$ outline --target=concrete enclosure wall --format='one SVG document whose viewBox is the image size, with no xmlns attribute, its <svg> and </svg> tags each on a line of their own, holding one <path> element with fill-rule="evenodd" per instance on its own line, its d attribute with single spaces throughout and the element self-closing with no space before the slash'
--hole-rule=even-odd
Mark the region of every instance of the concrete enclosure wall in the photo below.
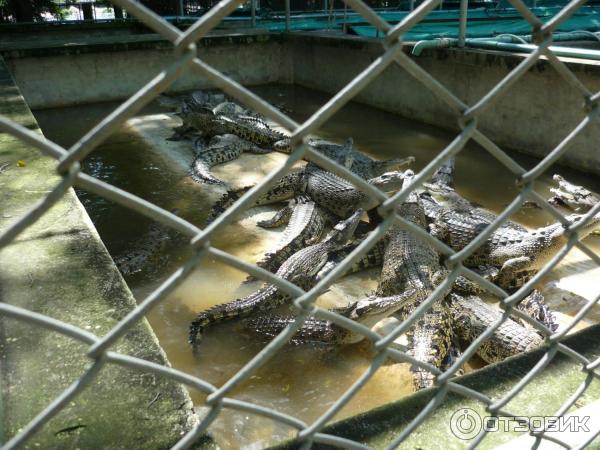
<svg viewBox="0 0 600 450">
<path fill-rule="evenodd" d="M 542 158 L 566 137 L 584 117 L 583 97 L 555 71 L 547 61 L 540 61 L 493 103 L 478 120 L 478 128 L 501 147 L 518 151 Z M 338 91 L 382 53 L 382 48 L 379 42 L 352 38 L 333 38 L 303 35 L 290 37 L 293 66 L 294 82 L 301 85 L 334 93 Z M 522 61 L 524 56 L 501 52 L 486 52 L 475 50 L 443 49 L 427 51 L 413 59 L 466 104 L 473 105 Z M 459 130 L 456 114 L 417 80 L 397 65 L 392 65 L 357 96 L 356 100 L 406 117 L 454 131 Z M 571 148 L 561 159 L 561 163 L 590 172 L 600 173 L 600 153 L 597 149 L 597 143 L 600 139 L 600 125 L 595 121 L 575 139 Z M 592 93 L 600 90 L 600 68 L 598 62 L 569 60 L 566 64 Z"/>
<path fill-rule="evenodd" d="M 8 54 L 7 63 L 31 109 L 64 106 L 125 99 L 142 87 L 174 60 L 172 46 L 154 36 L 130 36 L 120 38 L 121 42 L 110 44 L 103 41 L 83 46 L 65 47 L 59 44 L 43 52 L 22 51 Z M 240 37 L 223 36 L 209 39 L 199 46 L 198 55 L 202 60 L 244 85 L 252 85 L 276 82 L 290 79 L 289 69 L 292 65 L 283 60 L 287 55 L 281 40 L 262 34 Z M 188 69 L 166 92 L 176 92 L 209 87 L 206 81 Z"/>
<path fill-rule="evenodd" d="M 54 44 L 41 49 L 1 50 L 27 101 L 32 108 L 42 108 L 127 98 L 159 72 L 172 58 L 172 46 L 155 35 L 123 36 L 111 44 L 105 40 L 73 46 Z M 383 49 L 378 41 L 354 37 L 300 33 L 281 35 L 256 32 L 248 35 L 211 36 L 202 40 L 199 49 L 199 57 L 244 85 L 279 82 L 294 83 L 332 93 L 337 92 L 381 54 Z M 546 61 L 540 61 L 493 103 L 478 120 L 480 130 L 502 147 L 541 157 L 546 155 L 584 118 L 583 99 Z M 486 52 L 475 50 L 444 49 L 427 51 L 414 60 L 466 103 L 472 105 L 522 61 L 524 56 L 502 52 Z M 397 66 L 390 66 L 360 94 L 355 100 L 404 116 L 451 130 L 459 130 L 457 116 L 419 82 Z M 600 137 L 600 127 L 594 122 L 574 140 L 572 148 L 561 158 L 560 163 L 600 174 L 600 152 L 596 152 L 596 143 Z M 564 61 L 586 87 L 593 92 L 600 90 L 600 69 L 598 61 Z M 207 87 L 207 82 L 193 73 L 188 73 L 170 87 L 171 92 Z"/>
</svg>

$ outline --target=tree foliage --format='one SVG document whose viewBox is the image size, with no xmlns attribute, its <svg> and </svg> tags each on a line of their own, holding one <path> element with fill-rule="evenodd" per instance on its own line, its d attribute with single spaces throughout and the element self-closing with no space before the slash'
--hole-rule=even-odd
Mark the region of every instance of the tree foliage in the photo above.
<svg viewBox="0 0 600 450">
<path fill-rule="evenodd" d="M 0 0 L 0 22 L 31 22 L 44 21 L 44 14 L 49 14 L 57 18 L 62 18 L 64 13 L 61 7 L 52 0 Z M 75 0 L 63 0 L 67 5 L 75 2 Z"/>
</svg>

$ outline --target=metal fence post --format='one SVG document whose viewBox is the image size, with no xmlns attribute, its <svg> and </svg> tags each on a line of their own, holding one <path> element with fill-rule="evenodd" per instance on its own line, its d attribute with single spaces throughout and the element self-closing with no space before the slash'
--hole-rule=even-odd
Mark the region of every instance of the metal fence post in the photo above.
<svg viewBox="0 0 600 450">
<path fill-rule="evenodd" d="M 251 0 L 251 27 L 254 28 L 256 27 L 256 0 Z"/>
<path fill-rule="evenodd" d="M 290 0 L 285 0 L 285 29 L 286 31 L 290 31 Z"/>
<path fill-rule="evenodd" d="M 459 38 L 458 47 L 464 47 L 465 45 L 466 32 L 467 20 L 468 4 L 468 0 L 460 0 L 460 10 L 459 33 Z"/>
<path fill-rule="evenodd" d="M 178 0 L 177 3 L 177 16 L 180 16 L 178 17 L 184 16 L 184 9 L 183 0 Z"/>
</svg>

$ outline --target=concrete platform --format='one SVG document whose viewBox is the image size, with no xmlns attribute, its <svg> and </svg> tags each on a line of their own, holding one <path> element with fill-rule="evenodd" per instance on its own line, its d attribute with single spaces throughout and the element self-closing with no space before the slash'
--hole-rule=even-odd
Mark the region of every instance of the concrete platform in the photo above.
<svg viewBox="0 0 600 450">
<path fill-rule="evenodd" d="M 5 302 L 73 324 L 100 336 L 104 335 L 135 307 L 135 300 L 114 265 L 87 214 L 71 188 L 52 209 L 0 252 L 0 301 Z M 197 421 L 188 392 L 183 386 L 160 377 L 109 365 L 104 367 L 92 383 L 28 441 L 24 448 L 62 449 L 69 448 L 162 449 L 173 446 Z M 2 434 L 0 441 L 5 442 L 16 434 L 66 388 L 84 373 L 91 361 L 86 356 L 87 347 L 65 336 L 19 321 L 1 317 Z M 25 213 L 60 181 L 54 174 L 55 162 L 10 135 L 2 134 L 0 138 L 0 161 L 3 168 L 0 174 L 0 230 L 5 229 Z M 113 350 L 168 366 L 168 361 L 145 318 L 130 329 Z M 0 59 L 0 114 L 40 133 L 36 122 L 3 62 Z"/>
</svg>

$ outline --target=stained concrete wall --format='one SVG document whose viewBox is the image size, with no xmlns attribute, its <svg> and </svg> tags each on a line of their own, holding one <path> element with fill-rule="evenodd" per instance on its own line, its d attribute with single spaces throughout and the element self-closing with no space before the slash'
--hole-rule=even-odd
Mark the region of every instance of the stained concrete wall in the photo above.
<svg viewBox="0 0 600 450">
<path fill-rule="evenodd" d="M 19 45 L 8 43 L 0 44 L 0 54 L 3 54 L 27 102 L 32 109 L 55 107 L 125 99 L 142 87 L 175 59 L 172 45 L 156 35 L 132 35 L 109 39 L 90 38 L 74 42 L 60 41 L 43 42 L 42 47 L 26 43 Z M 291 80 L 291 65 L 286 59 L 288 55 L 280 37 L 259 32 L 248 35 L 236 35 L 216 36 L 202 40 L 199 44 L 198 56 L 204 61 L 244 85 L 252 85 Z M 166 92 L 178 92 L 206 87 L 210 87 L 207 81 L 188 69 Z"/>
<path fill-rule="evenodd" d="M 100 336 L 105 335 L 136 306 L 135 300 L 115 266 L 87 214 L 73 190 L 69 189 L 61 200 L 36 222 L 0 251 L 0 301 L 63 321 Z M 88 387 L 70 402 L 25 444 L 23 448 L 62 449 L 69 448 L 168 449 L 198 422 L 190 397 L 182 385 L 158 376 L 107 364 Z M 92 361 L 86 356 L 87 346 L 66 336 L 23 321 L 0 315 L 0 357 L 1 409 L 0 442 L 5 442 L 15 435 L 86 371 Z M 0 232 L 5 230 L 40 201 L 61 180 L 54 172 L 57 163 L 11 135 L 0 133 Z M 164 365 L 169 363 L 147 321 L 143 318 L 118 341 L 112 350 Z M 41 134 L 36 122 L 0 57 L 0 114 Z"/>
<path fill-rule="evenodd" d="M 42 42 L 36 47 L 29 42 L 19 45 L 11 42 L 0 44 L 0 54 L 4 55 L 30 107 L 42 108 L 127 98 L 148 81 L 173 59 L 171 45 L 155 34 L 83 39 L 76 42 L 62 41 Z M 332 93 L 337 92 L 383 52 L 377 40 L 338 35 L 320 35 L 312 33 L 270 34 L 257 30 L 251 34 L 211 36 L 200 41 L 199 57 L 244 85 L 279 82 L 294 83 Z M 549 153 L 584 117 L 583 98 L 545 61 L 540 61 L 492 105 L 478 120 L 480 129 L 502 147 L 541 157 Z M 414 60 L 467 104 L 474 104 L 523 59 L 523 55 L 475 50 L 444 49 L 426 51 Z M 423 122 L 451 130 L 459 130 L 456 117 L 449 108 L 401 68 L 393 66 L 386 70 L 357 97 L 358 101 Z M 596 143 L 600 137 L 600 128 L 595 122 L 574 140 L 572 149 L 561 159 L 561 163 L 587 171 L 600 173 L 600 153 L 596 149 Z M 600 62 L 565 59 L 568 66 L 588 89 L 594 92 L 600 90 Z M 189 71 L 169 88 L 171 93 L 209 86 L 206 81 Z"/>
<path fill-rule="evenodd" d="M 536 64 L 489 108 L 478 120 L 478 128 L 503 148 L 512 149 L 541 158 L 548 154 L 584 117 L 583 97 L 554 70 L 547 61 L 543 60 Z M 362 38 L 303 35 L 287 35 L 292 54 L 294 83 L 333 93 L 337 92 L 381 54 L 382 48 L 379 42 Z M 477 50 L 444 49 L 426 51 L 414 60 L 469 106 L 474 104 L 523 60 L 523 56 L 504 52 L 485 52 Z M 392 65 L 356 97 L 358 101 L 423 122 L 458 132 L 457 118 L 449 107 L 400 67 Z M 590 172 L 600 173 L 600 152 L 597 147 L 600 140 L 600 124 L 596 121 L 574 140 L 572 148 L 561 158 L 560 163 Z M 585 86 L 592 92 L 600 91 L 600 61 L 565 60 L 568 66 Z"/>
</svg>

